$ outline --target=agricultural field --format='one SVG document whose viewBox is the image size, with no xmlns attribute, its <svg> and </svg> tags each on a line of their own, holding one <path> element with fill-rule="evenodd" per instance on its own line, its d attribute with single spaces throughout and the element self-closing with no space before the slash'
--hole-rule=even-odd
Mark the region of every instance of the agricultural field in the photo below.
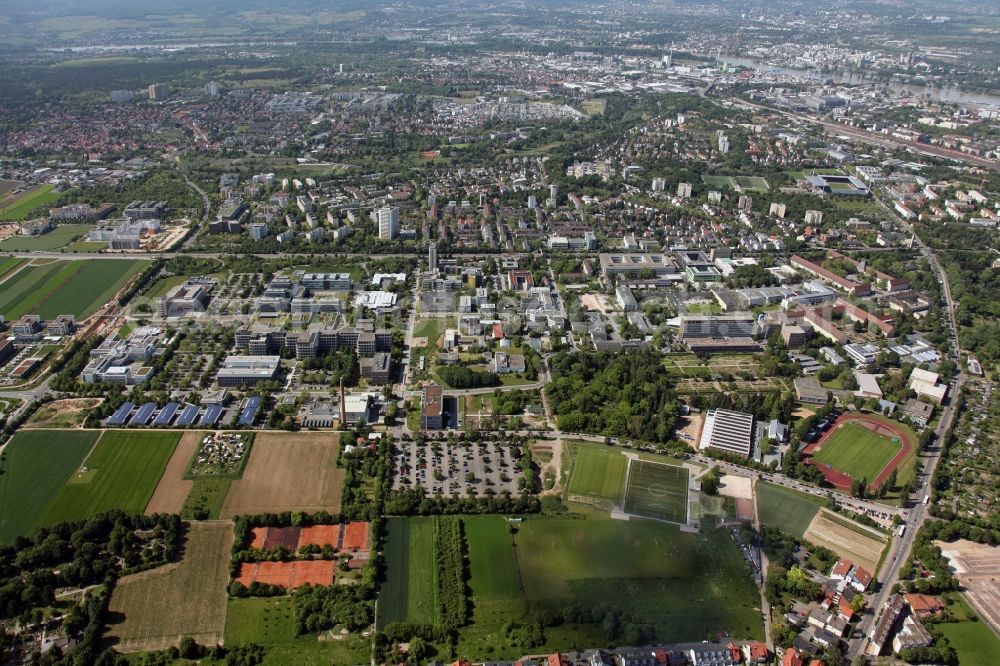
<svg viewBox="0 0 1000 666">
<path fill-rule="evenodd" d="M 25 259 L 14 257 L 5 257 L 0 259 L 0 278 L 2 278 L 13 271 L 24 263 Z"/>
<path fill-rule="evenodd" d="M 879 474 L 901 449 L 902 445 L 898 438 L 891 438 L 877 433 L 855 422 L 848 421 L 839 426 L 835 431 L 812 456 L 812 460 L 818 463 L 830 466 L 848 475 L 853 479 L 864 478 L 873 482 Z"/>
<path fill-rule="evenodd" d="M 610 509 L 621 502 L 623 496 L 627 459 L 619 449 L 592 445 L 584 443 L 578 443 L 573 446 L 575 453 L 569 482 L 567 499 L 578 501 Z"/>
<path fill-rule="evenodd" d="M 220 513 L 220 517 L 227 518 L 237 515 L 268 512 L 299 511 L 313 512 L 323 510 L 336 514 L 340 508 L 341 486 L 345 470 L 335 467 L 339 451 L 339 442 L 335 433 L 286 433 L 266 432 L 257 435 L 242 477 L 232 482 Z"/>
<path fill-rule="evenodd" d="M 325 635 L 297 635 L 293 601 L 290 597 L 258 598 L 231 599 L 225 612 L 225 642 L 226 646 L 257 644 L 266 646 L 265 663 L 277 666 L 324 666 L 328 664 L 367 664 L 370 660 L 370 639 L 354 636 L 344 638 Z"/>
<path fill-rule="evenodd" d="M 469 585 L 476 605 L 493 601 L 519 598 L 522 594 L 519 575 L 512 548 L 513 538 L 509 532 L 507 520 L 500 516 L 471 516 L 462 518 L 469 551 L 470 571 Z"/>
<path fill-rule="evenodd" d="M 15 236 L 0 242 L 0 250 L 16 252 L 51 251 L 65 247 L 82 237 L 93 227 L 87 224 L 67 224 L 57 226 L 46 234 L 32 237 L 26 236 Z"/>
<path fill-rule="evenodd" d="M 200 432 L 185 432 L 181 437 L 145 509 L 146 515 L 152 515 L 156 513 L 180 513 L 195 482 L 184 478 L 187 469 L 202 437 L 206 433 Z"/>
<path fill-rule="evenodd" d="M 436 592 L 437 588 L 433 536 L 433 517 L 418 518 L 389 518 L 387 525 L 387 535 L 385 543 L 385 555 L 387 575 L 379 595 L 377 625 L 381 627 L 393 622 L 411 622 L 434 623 L 438 621 Z"/>
<path fill-rule="evenodd" d="M 688 521 L 688 493 L 689 471 L 682 467 L 640 460 L 631 460 L 629 464 L 628 477 L 624 505 L 625 513 L 682 524 Z"/>
<path fill-rule="evenodd" d="M 819 500 L 809 495 L 766 482 L 761 481 L 756 484 L 756 496 L 760 521 L 766 527 L 778 529 L 797 538 L 802 538 L 819 509 Z"/>
<path fill-rule="evenodd" d="M 135 652 L 165 649 L 176 644 L 182 636 L 189 636 L 201 645 L 213 645 L 223 640 L 226 625 L 227 585 L 229 578 L 229 556 L 233 538 L 232 524 L 227 521 L 191 523 L 188 528 L 181 562 L 121 578 L 115 587 L 109 606 L 110 628 L 107 637 L 119 652 Z"/>
<path fill-rule="evenodd" d="M 71 314 L 80 319 L 87 317 L 106 303 L 131 277 L 145 268 L 147 262 L 142 260 L 76 260 L 37 263 L 24 267 L 6 280 L 0 293 L 0 313 L 10 320 L 14 320 L 25 314 L 37 314 L 44 319 L 51 319 L 61 314 Z"/>
<path fill-rule="evenodd" d="M 0 477 L 0 543 L 11 543 L 17 535 L 30 535 L 39 527 L 46 508 L 80 466 L 98 438 L 99 431 L 65 431 L 34 430 L 17 432 L 5 451 L 5 460 L 2 464 L 3 473 Z"/>
<path fill-rule="evenodd" d="M 817 545 L 827 548 L 841 557 L 849 559 L 862 566 L 874 575 L 877 573 L 882 554 L 887 542 L 887 535 L 873 528 L 868 527 L 823 508 L 819 511 L 804 534 L 806 540 Z"/>
<path fill-rule="evenodd" d="M 34 210 L 41 206 L 54 203 L 62 197 L 62 193 L 54 192 L 54 186 L 50 184 L 43 184 L 14 196 L 8 195 L 0 199 L 0 220 L 20 220 L 27 219 Z"/>
<path fill-rule="evenodd" d="M 146 507 L 180 438 L 180 433 L 165 431 L 123 431 L 111 430 L 103 433 L 93 450 L 76 473 L 71 476 L 46 509 L 42 521 L 45 525 L 87 517 L 109 509 L 119 509 L 132 512 L 142 512 Z"/>
</svg>

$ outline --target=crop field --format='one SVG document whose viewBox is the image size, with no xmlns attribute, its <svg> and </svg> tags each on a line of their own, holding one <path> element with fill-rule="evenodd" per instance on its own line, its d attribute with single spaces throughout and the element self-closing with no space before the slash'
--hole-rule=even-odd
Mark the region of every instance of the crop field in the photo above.
<svg viewBox="0 0 1000 666">
<path fill-rule="evenodd" d="M 114 589 L 109 607 L 110 629 L 108 637 L 119 652 L 134 652 L 160 650 L 177 644 L 182 636 L 189 636 L 201 645 L 215 645 L 223 640 L 226 623 L 227 585 L 229 578 L 229 557 L 233 536 L 231 522 L 192 522 L 188 529 L 181 562 L 121 578 Z"/>
<path fill-rule="evenodd" d="M 180 513 L 195 482 L 184 478 L 186 470 L 199 445 L 203 432 L 185 432 L 181 437 L 145 509 L 146 515 L 152 515 L 156 513 Z"/>
<path fill-rule="evenodd" d="M 839 426 L 822 447 L 812 455 L 812 461 L 830 466 L 848 475 L 853 479 L 864 478 L 872 482 L 901 449 L 902 445 L 898 438 L 892 438 L 877 433 L 857 423 L 849 421 Z"/>
<path fill-rule="evenodd" d="M 325 666 L 329 664 L 367 664 L 370 660 L 370 639 L 357 636 L 336 640 L 317 640 L 316 635 L 297 635 L 293 601 L 288 597 L 231 599 L 225 612 L 225 645 L 232 646 L 254 643 L 267 647 L 265 663 L 274 666 Z"/>
<path fill-rule="evenodd" d="M 17 257 L 7 257 L 3 258 L 0 258 L 0 278 L 1 278 L 14 270 L 26 261 L 25 260 Z"/>
<path fill-rule="evenodd" d="M 385 547 L 387 575 L 379 596 L 377 625 L 381 627 L 393 622 L 410 622 L 433 623 L 437 620 L 436 581 L 436 568 L 434 560 L 433 527 L 434 517 L 419 518 L 392 518 L 388 520 Z"/>
<path fill-rule="evenodd" d="M 164 431 L 113 431 L 105 431 L 79 471 L 71 476 L 47 508 L 43 516 L 42 524 L 50 524 L 87 517 L 109 509 L 119 509 L 132 512 L 142 512 L 146 507 L 180 438 L 180 433 Z"/>
<path fill-rule="evenodd" d="M 683 524 L 687 522 L 688 512 L 688 491 L 689 471 L 682 467 L 641 460 L 630 460 L 624 507 L 625 512 L 639 516 Z"/>
<path fill-rule="evenodd" d="M 518 566 L 528 600 L 536 607 L 553 607 L 569 603 L 587 604 L 595 599 L 627 610 L 655 626 L 658 641 L 692 640 L 710 637 L 722 629 L 747 638 L 762 636 L 759 600 L 746 563 L 727 530 L 710 529 L 700 534 L 680 532 L 677 527 L 649 521 L 622 521 L 603 518 L 573 519 L 538 519 L 531 517 L 519 526 L 515 539 Z"/>
<path fill-rule="evenodd" d="M 235 515 L 267 512 L 300 511 L 313 512 L 323 510 L 333 513 L 339 512 L 344 470 L 335 466 L 340 447 L 336 434 L 322 433 L 278 433 L 268 432 L 257 434 L 242 478 L 232 481 L 220 513 L 221 517 L 228 518 Z"/>
<path fill-rule="evenodd" d="M 808 495 L 773 484 L 761 481 L 756 485 L 756 496 L 760 521 L 766 527 L 778 529 L 791 536 L 802 538 L 819 509 L 818 500 Z"/>
<path fill-rule="evenodd" d="M 50 184 L 43 184 L 14 196 L 7 195 L 0 206 L 0 220 L 22 220 L 27 218 L 34 210 L 40 206 L 53 203 L 59 200 L 63 193 L 53 192 L 54 186 Z"/>
<path fill-rule="evenodd" d="M 87 317 L 103 305 L 134 275 L 144 268 L 147 262 L 142 260 L 76 260 L 72 261 L 54 261 L 42 264 L 34 264 L 23 268 L 4 282 L 0 295 L 0 313 L 11 321 L 25 314 L 37 314 L 44 319 L 51 319 L 61 314 L 72 314 L 79 319 Z"/>
<path fill-rule="evenodd" d="M 581 443 L 576 446 L 577 451 L 570 478 L 568 499 L 582 501 L 608 508 L 621 502 L 623 493 L 627 460 L 618 449 L 595 446 Z"/>
<path fill-rule="evenodd" d="M 875 575 L 882 552 L 886 545 L 887 536 L 878 531 L 832 512 L 824 508 L 819 511 L 804 534 L 804 538 L 808 541 L 831 550 L 839 556 L 850 559 Z"/>
<path fill-rule="evenodd" d="M 67 224 L 58 226 L 45 234 L 33 237 L 25 236 L 15 236 L 0 242 L 0 250 L 20 252 L 41 251 L 50 251 L 59 249 L 67 246 L 86 234 L 93 226 L 86 224 Z"/>
<path fill-rule="evenodd" d="M 17 432 L 5 451 L 6 459 L 0 479 L 0 543 L 11 543 L 17 535 L 29 535 L 40 526 L 45 509 L 79 467 L 97 440 L 99 431 L 65 431 L 34 430 Z"/>
</svg>

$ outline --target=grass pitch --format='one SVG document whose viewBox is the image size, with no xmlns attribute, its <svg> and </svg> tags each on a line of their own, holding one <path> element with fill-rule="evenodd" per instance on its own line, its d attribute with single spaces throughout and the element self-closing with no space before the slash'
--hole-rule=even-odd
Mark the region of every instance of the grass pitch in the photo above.
<svg viewBox="0 0 1000 666">
<path fill-rule="evenodd" d="M 847 421 L 840 425 L 830 437 L 812 457 L 815 462 L 829 465 L 835 469 L 849 475 L 854 479 L 865 478 L 870 482 L 875 480 L 878 475 L 903 447 L 899 439 L 880 435 L 852 421 Z"/>
<path fill-rule="evenodd" d="M 72 475 L 46 509 L 42 521 L 45 525 L 83 518 L 111 509 L 140 513 L 145 509 L 180 438 L 180 432 L 157 431 L 106 431 L 83 464 L 89 470 Z"/>
<path fill-rule="evenodd" d="M 794 537 L 802 538 L 819 509 L 819 504 L 817 499 L 805 494 L 773 484 L 761 481 L 756 486 L 756 496 L 760 521 L 766 527 L 778 529 Z"/>
<path fill-rule="evenodd" d="M 385 547 L 387 575 L 379 596 L 377 624 L 380 628 L 392 622 L 434 623 L 438 620 L 436 594 L 437 587 L 433 537 L 433 517 L 407 519 L 393 518 L 388 520 Z"/>
<path fill-rule="evenodd" d="M 33 430 L 18 432 L 8 446 L 0 482 L 0 543 L 11 543 L 17 535 L 29 536 L 39 527 L 46 508 L 81 464 L 101 433 L 94 431 L 73 431 Z"/>
<path fill-rule="evenodd" d="M 575 448 L 577 452 L 573 466 L 568 489 L 570 500 L 574 496 L 591 500 L 596 500 L 597 504 L 617 504 L 621 501 L 624 488 L 627 460 L 618 449 L 580 444 Z"/>
<path fill-rule="evenodd" d="M 686 523 L 688 514 L 688 494 L 689 472 L 683 467 L 668 465 L 642 460 L 630 460 L 628 478 L 624 504 L 625 513 L 677 523 Z"/>
</svg>

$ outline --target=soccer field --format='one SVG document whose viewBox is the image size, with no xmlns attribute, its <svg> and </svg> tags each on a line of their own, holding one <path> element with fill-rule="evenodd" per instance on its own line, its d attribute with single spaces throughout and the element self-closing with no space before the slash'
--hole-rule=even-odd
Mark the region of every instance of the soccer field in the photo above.
<svg viewBox="0 0 1000 666">
<path fill-rule="evenodd" d="M 575 497 L 596 500 L 605 500 L 612 504 L 618 504 L 622 498 L 627 460 L 618 449 L 579 444 L 569 483 L 569 500 Z"/>
<path fill-rule="evenodd" d="M 678 523 L 686 523 L 688 514 L 688 493 L 689 473 L 686 468 L 641 460 L 632 460 L 629 465 L 627 485 L 624 504 L 626 513 L 661 520 Z"/>
<path fill-rule="evenodd" d="M 821 448 L 812 455 L 812 459 L 817 463 L 828 465 L 856 479 L 865 478 L 868 482 L 872 482 L 901 449 L 902 445 L 898 438 L 882 436 L 856 423 L 848 421 L 839 426 Z"/>
</svg>

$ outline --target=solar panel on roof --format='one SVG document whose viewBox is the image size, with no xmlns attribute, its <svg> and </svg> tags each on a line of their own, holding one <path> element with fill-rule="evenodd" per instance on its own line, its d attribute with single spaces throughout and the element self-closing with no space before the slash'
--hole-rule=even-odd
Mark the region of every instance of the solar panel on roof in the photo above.
<svg viewBox="0 0 1000 666">
<path fill-rule="evenodd" d="M 200 425 L 213 425 L 218 422 L 223 410 L 222 406 L 218 405 L 211 405 L 207 410 L 200 420 Z"/>
<path fill-rule="evenodd" d="M 156 403 L 152 402 L 148 402 L 143 404 L 129 422 L 129 426 L 147 425 L 156 407 Z"/>
<path fill-rule="evenodd" d="M 176 413 L 179 406 L 178 403 L 170 402 L 163 408 L 154 420 L 154 425 L 169 425 L 171 421 Z"/>
<path fill-rule="evenodd" d="M 181 427 L 187 427 L 193 424 L 198 415 L 200 410 L 198 406 L 194 405 L 186 405 L 176 422 L 175 425 Z"/>
<path fill-rule="evenodd" d="M 126 402 L 120 406 L 108 420 L 106 424 L 114 426 L 121 425 L 125 423 L 128 416 L 134 407 L 133 402 Z"/>
<path fill-rule="evenodd" d="M 240 414 L 238 423 L 241 425 L 251 425 L 255 420 L 261 404 L 261 399 L 255 396 L 250 398 Z"/>
</svg>

